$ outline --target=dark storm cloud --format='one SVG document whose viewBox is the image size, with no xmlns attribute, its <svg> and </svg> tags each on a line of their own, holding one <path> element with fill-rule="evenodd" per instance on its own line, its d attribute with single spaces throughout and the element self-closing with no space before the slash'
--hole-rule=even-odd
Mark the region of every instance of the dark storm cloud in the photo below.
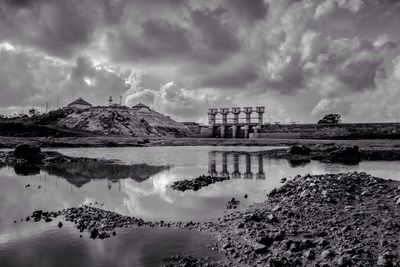
<svg viewBox="0 0 400 267">
<path fill-rule="evenodd" d="M 116 35 L 110 34 L 108 37 L 113 49 L 113 53 L 116 59 L 122 61 L 127 60 L 158 59 L 166 57 L 179 57 L 191 50 L 187 35 L 187 30 L 178 25 L 172 24 L 165 20 L 157 19 L 151 19 L 144 22 L 141 26 L 141 32 L 138 36 L 133 35 L 128 32 L 121 32 Z"/>
<path fill-rule="evenodd" d="M 166 19 L 157 19 L 153 18 L 141 22 L 138 30 L 127 31 L 124 29 L 118 29 L 117 32 L 110 33 L 107 38 L 111 53 L 114 59 L 118 61 L 136 60 L 147 61 L 162 61 L 166 60 L 174 62 L 183 62 L 189 60 L 189 62 L 197 62 L 203 64 L 214 64 L 222 62 L 235 52 L 239 50 L 241 46 L 240 42 L 236 36 L 233 28 L 223 23 L 223 17 L 227 11 L 223 8 L 219 8 L 212 10 L 206 8 L 199 10 L 188 9 L 189 16 L 184 18 L 186 26 L 171 22 Z"/>
<path fill-rule="evenodd" d="M 26 46 L 32 46 L 40 49 L 51 55 L 63 57 L 71 57 L 77 49 L 82 48 L 89 44 L 92 39 L 92 35 L 96 26 L 97 5 L 86 2 L 76 1 L 38 1 L 18 1 L 11 6 L 9 1 L 0 3 L 0 34 L 0 39 L 7 40 Z"/>
<path fill-rule="evenodd" d="M 243 15 L 249 22 L 253 22 L 257 20 L 265 18 L 268 12 L 268 4 L 263 0 L 225 0 L 225 3 L 234 10 L 235 14 L 240 15 L 238 16 Z"/>
<path fill-rule="evenodd" d="M 0 90 L 9 104 L 41 102 L 49 95 L 54 94 L 70 94 L 72 86 L 92 101 L 106 102 L 107 96 L 119 97 L 126 89 L 124 78 L 133 72 L 144 73 L 138 83 L 140 90 L 133 86 L 124 94 L 134 101 L 144 99 L 162 107 L 166 111 L 176 113 L 184 111 L 193 116 L 203 113 L 203 106 L 220 102 L 227 103 L 239 103 L 251 97 L 262 100 L 266 93 L 290 98 L 298 94 L 310 94 L 316 103 L 303 106 L 316 106 L 317 112 L 344 107 L 351 113 L 351 103 L 343 100 L 348 96 L 374 93 L 386 80 L 391 78 L 392 59 L 398 56 L 400 35 L 398 31 L 400 1 L 345 0 L 295 1 L 253 0 L 218 0 L 208 1 L 186 0 L 95 0 L 91 1 L 75 0 L 0 0 L 0 52 L 2 43 L 13 46 L 16 51 L 13 60 L 4 56 L 4 61 L 15 69 L 11 71 L 0 62 L 1 71 Z M 55 89 L 49 94 L 43 87 Z M 18 81 L 11 80 L 9 76 L 18 77 Z M 97 67 L 103 64 L 108 68 Z"/>
<path fill-rule="evenodd" d="M 5 0 L 5 4 L 6 3 L 10 6 L 21 7 L 25 7 L 29 6 L 38 0 Z"/>
<path fill-rule="evenodd" d="M 201 35 L 199 40 L 201 49 L 198 50 L 196 54 L 196 58 L 214 63 L 220 62 L 231 54 L 239 50 L 240 48 L 240 43 L 235 34 L 234 29 L 229 27 L 229 25 L 224 25 L 223 18 L 227 11 L 222 8 L 214 10 L 205 9 L 192 11 L 191 15 L 195 29 L 198 29 Z"/>
</svg>

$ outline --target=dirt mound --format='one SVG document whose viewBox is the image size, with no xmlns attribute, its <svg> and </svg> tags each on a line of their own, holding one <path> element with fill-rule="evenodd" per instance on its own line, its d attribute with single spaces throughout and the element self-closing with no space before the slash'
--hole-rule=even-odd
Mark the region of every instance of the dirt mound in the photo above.
<svg viewBox="0 0 400 267">
<path fill-rule="evenodd" d="M 234 213 L 226 216 L 218 227 L 216 231 L 222 233 L 222 241 L 227 249 L 223 249 L 227 255 L 236 257 L 249 265 L 257 263 L 263 266 L 399 266 L 400 244 L 399 234 L 400 230 L 400 191 L 399 182 L 389 181 L 363 173 L 344 173 L 346 174 L 308 175 L 290 180 L 282 187 L 271 192 L 268 201 L 257 205 L 245 212 Z"/>
<path fill-rule="evenodd" d="M 152 110 L 148 112 L 141 112 L 130 109 L 102 108 L 92 108 L 94 109 L 83 111 L 76 111 L 68 114 L 64 117 L 60 117 L 56 124 L 58 127 L 107 135 L 124 135 L 144 137 L 145 136 L 153 136 L 158 137 L 165 136 L 180 137 L 192 135 L 189 129 L 182 124 L 175 121 L 170 118 Z"/>
</svg>

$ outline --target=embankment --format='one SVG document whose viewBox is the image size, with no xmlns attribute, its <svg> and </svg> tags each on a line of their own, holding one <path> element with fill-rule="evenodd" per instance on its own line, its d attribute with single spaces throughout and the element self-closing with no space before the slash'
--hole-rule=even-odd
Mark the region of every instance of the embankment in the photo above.
<svg viewBox="0 0 400 267">
<path fill-rule="evenodd" d="M 378 139 L 400 139 L 400 123 L 341 123 L 339 124 L 268 124 L 263 126 L 261 132 L 251 136 L 254 138 L 279 138 L 302 139 Z"/>
</svg>

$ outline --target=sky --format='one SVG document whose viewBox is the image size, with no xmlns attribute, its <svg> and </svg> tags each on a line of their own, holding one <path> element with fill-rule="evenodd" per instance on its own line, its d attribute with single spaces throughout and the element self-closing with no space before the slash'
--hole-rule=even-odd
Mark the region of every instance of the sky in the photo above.
<svg viewBox="0 0 400 267">
<path fill-rule="evenodd" d="M 179 121 L 207 122 L 207 108 L 258 106 L 266 106 L 265 119 L 270 122 L 303 123 L 315 122 L 325 114 L 338 112 L 344 122 L 398 121 L 400 110 L 400 25 L 400 1 L 392 0 L 122 0 L 0 0 L 0 114 L 9 114 L 34 107 L 42 109 L 46 102 L 53 108 L 66 105 L 80 96 L 94 105 L 107 105 L 110 95 L 117 103 L 122 95 L 124 104 L 133 105 L 140 102 Z"/>
</svg>

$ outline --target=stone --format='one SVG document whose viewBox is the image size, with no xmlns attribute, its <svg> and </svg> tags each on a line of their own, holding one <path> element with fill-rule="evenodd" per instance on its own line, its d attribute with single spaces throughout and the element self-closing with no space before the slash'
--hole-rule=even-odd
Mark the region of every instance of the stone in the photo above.
<svg viewBox="0 0 400 267">
<path fill-rule="evenodd" d="M 323 251 L 322 250 L 321 257 L 323 259 L 325 259 L 331 256 L 332 255 L 332 251 L 328 249 Z"/>
<path fill-rule="evenodd" d="M 98 237 L 99 233 L 98 229 L 97 228 L 93 228 L 90 233 L 90 238 L 95 239 Z"/>
<path fill-rule="evenodd" d="M 259 254 L 263 254 L 267 252 L 268 250 L 268 249 L 265 245 L 258 243 L 253 246 L 254 250 L 255 253 Z"/>
<path fill-rule="evenodd" d="M 58 225 L 59 228 L 62 228 L 63 224 L 62 222 L 59 222 Z"/>
<path fill-rule="evenodd" d="M 18 159 L 23 159 L 29 162 L 40 162 L 44 158 L 41 152 L 41 151 L 40 147 L 34 145 L 26 144 L 17 145 L 14 151 L 14 156 Z"/>
<path fill-rule="evenodd" d="M 314 251 L 310 249 L 311 250 L 306 250 L 303 255 L 304 255 L 305 258 L 310 260 L 314 260 L 315 258 L 315 253 Z"/>
</svg>

